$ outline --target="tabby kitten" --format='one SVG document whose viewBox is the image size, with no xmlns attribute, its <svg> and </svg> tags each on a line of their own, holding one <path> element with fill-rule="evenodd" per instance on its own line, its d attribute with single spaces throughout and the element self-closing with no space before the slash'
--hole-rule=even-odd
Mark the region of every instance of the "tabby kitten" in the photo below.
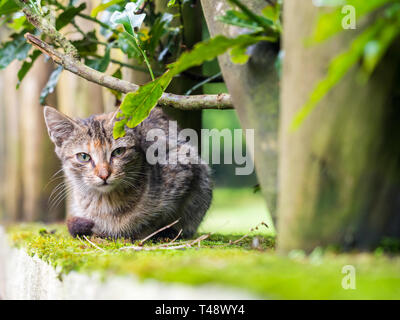
<svg viewBox="0 0 400 320">
<path fill-rule="evenodd" d="M 147 132 L 154 128 L 162 129 L 168 135 L 168 119 L 160 108 L 154 108 L 149 117 L 134 129 L 126 128 L 126 135 L 116 140 L 113 137 L 114 113 L 95 115 L 85 119 L 72 119 L 50 107 L 44 107 L 44 115 L 50 138 L 55 145 L 55 152 L 61 160 L 67 184 L 71 192 L 70 217 L 67 221 L 68 228 L 72 236 L 93 234 L 102 237 L 141 239 L 155 231 L 179 219 L 178 223 L 157 236 L 164 237 L 174 237 L 182 229 L 182 237 L 190 237 L 194 234 L 209 206 L 212 198 L 212 191 L 209 168 L 205 163 L 193 164 L 150 164 L 146 159 L 146 151 L 153 142 L 146 141 Z M 176 150 L 185 142 L 178 140 Z"/>
</svg>

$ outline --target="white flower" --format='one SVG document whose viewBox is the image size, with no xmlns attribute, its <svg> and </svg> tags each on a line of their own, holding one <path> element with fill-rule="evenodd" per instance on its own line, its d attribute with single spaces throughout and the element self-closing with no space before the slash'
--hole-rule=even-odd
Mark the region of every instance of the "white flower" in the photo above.
<svg viewBox="0 0 400 320">
<path fill-rule="evenodd" d="M 140 28 L 146 16 L 146 13 L 139 14 L 135 14 L 138 8 L 138 4 L 136 3 L 130 2 L 125 6 L 125 10 L 123 12 L 115 11 L 112 15 L 110 19 L 111 27 L 116 28 L 120 23 L 124 26 L 127 32 L 133 34 L 135 29 L 136 28 Z"/>
</svg>

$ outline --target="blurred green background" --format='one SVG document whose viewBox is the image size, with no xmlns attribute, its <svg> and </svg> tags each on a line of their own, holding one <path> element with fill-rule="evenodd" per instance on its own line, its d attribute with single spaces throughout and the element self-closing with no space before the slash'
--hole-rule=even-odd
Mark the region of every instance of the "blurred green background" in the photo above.
<svg viewBox="0 0 400 320">
<path fill-rule="evenodd" d="M 246 176 L 239 176 L 235 174 L 235 169 L 238 165 L 234 164 L 211 164 L 215 186 L 212 205 L 199 229 L 200 232 L 209 232 L 227 234 L 241 234 L 248 233 L 250 229 L 255 227 L 262 222 L 266 222 L 270 228 L 260 227 L 256 233 L 269 234 L 274 234 L 275 232 L 272 222 L 263 198 L 259 191 L 256 192 L 257 178 L 255 171 L 250 175 Z M 216 129 L 221 130 L 227 128 L 232 131 L 233 137 L 233 130 L 241 128 L 239 120 L 234 110 L 203 110 L 202 117 L 202 127 L 206 129 Z M 210 94 L 216 94 L 227 91 L 225 83 L 208 83 L 203 86 L 203 92 Z M 203 67 L 203 74 L 210 76 L 216 74 L 220 71 L 216 60 L 210 62 L 206 62 Z M 223 139 L 221 138 L 220 148 L 221 159 L 223 159 Z M 245 150 L 245 140 L 243 137 L 243 145 L 242 150 Z"/>
</svg>

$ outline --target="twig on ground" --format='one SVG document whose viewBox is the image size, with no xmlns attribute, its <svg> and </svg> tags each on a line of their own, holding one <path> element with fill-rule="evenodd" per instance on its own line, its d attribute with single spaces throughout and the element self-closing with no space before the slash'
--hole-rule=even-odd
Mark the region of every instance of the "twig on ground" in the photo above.
<svg viewBox="0 0 400 320">
<path fill-rule="evenodd" d="M 180 229 L 180 230 L 174 239 L 172 239 L 169 243 L 168 241 L 168 245 L 170 245 L 174 243 L 179 237 L 181 234 L 183 230 L 184 229 Z"/>
<path fill-rule="evenodd" d="M 238 239 L 232 242 L 231 240 L 229 243 L 229 245 L 231 245 L 235 244 L 248 237 L 252 231 L 253 232 L 254 230 L 258 230 L 258 227 L 262 225 L 267 226 L 265 227 L 269 228 L 267 224 L 264 222 L 260 222 L 257 226 L 250 229 L 249 232 Z"/>
<path fill-rule="evenodd" d="M 101 248 L 88 239 L 86 235 L 83 235 L 83 236 L 85 239 L 87 241 L 94 247 L 99 250 L 103 252 L 105 252 L 105 250 Z"/>
<path fill-rule="evenodd" d="M 177 223 L 178 223 L 180 219 L 179 219 L 175 221 L 170 224 L 163 227 L 157 230 L 139 242 L 139 246 L 142 246 L 144 242 L 151 238 L 155 235 L 166 229 L 170 228 L 171 227 Z"/>
<path fill-rule="evenodd" d="M 209 234 L 205 234 L 192 241 L 193 242 L 189 243 L 189 247 L 190 246 L 194 244 L 198 243 L 208 238 L 209 236 L 210 238 L 211 233 L 207 233 Z"/>
<path fill-rule="evenodd" d="M 150 246 L 146 247 L 138 245 L 123 247 L 119 249 L 121 250 L 125 250 L 130 249 L 136 251 L 144 251 L 165 250 L 176 250 L 190 248 L 195 244 L 200 242 L 208 238 L 211 234 L 209 233 L 210 234 L 206 234 L 202 235 L 196 239 L 179 243 L 173 243 L 176 239 L 168 243 L 163 244 L 154 246 Z"/>
</svg>

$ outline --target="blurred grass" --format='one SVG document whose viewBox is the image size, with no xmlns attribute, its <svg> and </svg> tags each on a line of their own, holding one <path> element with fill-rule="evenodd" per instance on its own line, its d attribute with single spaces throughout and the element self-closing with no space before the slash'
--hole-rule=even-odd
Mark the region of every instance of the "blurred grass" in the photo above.
<svg viewBox="0 0 400 320">
<path fill-rule="evenodd" d="M 265 204 L 261 192 L 254 193 L 252 188 L 229 189 L 227 188 L 218 188 L 214 190 L 212 204 L 204 220 L 198 231 L 206 233 L 210 232 L 222 234 L 244 234 L 248 233 L 250 229 L 255 227 L 264 221 L 269 227 L 268 229 L 263 226 L 258 228 L 253 234 L 275 235 L 275 230 Z"/>
</svg>

